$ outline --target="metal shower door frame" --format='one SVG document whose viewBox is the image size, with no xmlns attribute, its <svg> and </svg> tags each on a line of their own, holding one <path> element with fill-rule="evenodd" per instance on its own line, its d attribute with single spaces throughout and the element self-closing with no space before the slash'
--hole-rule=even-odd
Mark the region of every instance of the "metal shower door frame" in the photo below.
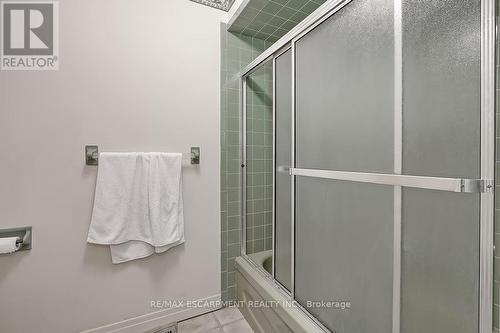
<svg viewBox="0 0 500 333">
<path fill-rule="evenodd" d="M 394 0 L 395 73 L 394 120 L 394 174 L 376 174 L 338 171 L 334 170 L 318 170 L 296 169 L 295 156 L 295 133 L 296 115 L 295 90 L 296 42 L 353 0 L 330 0 L 260 55 L 240 73 L 242 118 L 242 164 L 246 166 L 246 77 L 267 60 L 273 59 L 273 143 L 275 142 L 274 118 L 276 105 L 274 99 L 276 88 L 274 59 L 287 44 L 291 44 L 292 56 L 292 163 L 290 171 L 292 188 L 291 198 L 292 202 L 291 211 L 292 234 L 291 293 L 287 294 L 291 300 L 295 300 L 295 183 L 296 177 L 316 177 L 389 184 L 394 186 L 393 293 L 393 314 L 392 333 L 400 333 L 401 247 L 401 189 L 406 186 L 458 192 L 474 192 L 480 195 L 479 294 L 479 333 L 491 333 L 493 329 L 493 292 L 494 206 L 495 124 L 495 0 L 481 0 L 481 105 L 480 109 L 481 143 L 480 179 L 463 179 L 432 177 L 422 177 L 402 175 L 402 17 L 401 0 Z M 246 172 L 243 167 L 242 177 L 242 255 L 248 259 L 246 255 Z M 273 259 L 274 257 L 274 232 L 275 224 L 273 211 Z M 301 309 L 317 322 L 316 318 L 312 317 L 306 309 Z M 273 187 L 273 210 L 275 201 L 275 191 Z M 275 158 L 275 145 L 273 144 L 273 162 Z M 269 277 L 274 278 L 275 271 L 273 262 L 273 274 Z"/>
</svg>

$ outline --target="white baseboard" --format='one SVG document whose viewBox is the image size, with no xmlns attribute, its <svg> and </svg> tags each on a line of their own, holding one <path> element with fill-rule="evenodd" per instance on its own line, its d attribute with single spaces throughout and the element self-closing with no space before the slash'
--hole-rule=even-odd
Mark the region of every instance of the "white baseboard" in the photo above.
<svg viewBox="0 0 500 333">
<path fill-rule="evenodd" d="M 153 312 L 140 316 L 115 323 L 88 330 L 83 331 L 80 333 L 141 333 L 166 325 L 177 322 L 219 309 L 221 307 L 192 307 L 190 308 L 184 307 L 182 308 L 171 308 Z M 212 304 L 221 304 L 221 295 L 219 294 L 203 299 L 197 300 L 198 303 L 206 302 Z"/>
</svg>

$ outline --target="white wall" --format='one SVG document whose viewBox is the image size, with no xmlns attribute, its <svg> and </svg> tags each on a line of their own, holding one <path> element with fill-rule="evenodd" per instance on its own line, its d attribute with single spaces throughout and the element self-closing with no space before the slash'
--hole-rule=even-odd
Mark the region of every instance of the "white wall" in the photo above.
<svg viewBox="0 0 500 333">
<path fill-rule="evenodd" d="M 0 228 L 32 225 L 34 234 L 33 251 L 0 257 L 0 332 L 19 333 L 32 332 L 49 333 L 81 331 L 139 316 L 155 310 L 150 308 L 150 300 L 199 299 L 220 295 L 219 152 L 220 22 L 226 18 L 227 13 L 186 0 L 60 0 L 60 70 L 52 72 L 0 72 Z M 96 177 L 96 168 L 84 166 L 84 144 L 97 143 L 103 151 L 167 151 L 188 153 L 190 146 L 201 146 L 201 167 L 185 167 L 184 188 L 186 244 L 164 254 L 119 265 L 111 265 L 109 248 L 86 244 Z"/>
</svg>

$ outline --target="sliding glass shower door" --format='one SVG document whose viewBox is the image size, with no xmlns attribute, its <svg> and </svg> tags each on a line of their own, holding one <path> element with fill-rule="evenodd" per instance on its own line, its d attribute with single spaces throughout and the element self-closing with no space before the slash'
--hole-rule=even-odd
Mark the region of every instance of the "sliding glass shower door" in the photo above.
<svg viewBox="0 0 500 333">
<path fill-rule="evenodd" d="M 295 181 L 295 242 L 294 295 L 298 302 L 326 327 L 337 333 L 379 332 L 426 333 L 454 332 L 469 333 L 479 332 L 480 267 L 481 105 L 481 1 L 353 0 L 323 22 L 295 40 L 292 47 L 295 57 L 295 167 L 291 170 Z M 462 187 L 467 183 L 474 188 Z"/>
<path fill-rule="evenodd" d="M 275 81 L 275 182 L 275 209 L 274 213 L 275 227 L 275 279 L 289 291 L 291 291 L 291 271 L 292 259 L 291 252 L 292 246 L 291 199 L 292 187 L 289 170 L 292 165 L 292 154 L 291 150 L 292 140 L 292 80 L 291 76 L 292 56 L 292 50 L 288 48 L 276 57 L 274 61 Z"/>
<path fill-rule="evenodd" d="M 250 92 L 261 65 L 268 66 L 272 62 L 273 167 L 263 171 L 272 174 L 273 267 L 270 273 L 284 294 L 294 300 L 320 326 L 336 333 L 443 333 L 491 333 L 492 321 L 494 118 L 494 76 L 493 0 L 337 0 L 326 2 L 313 20 L 303 22 L 290 38 L 263 55 L 261 60 L 242 75 L 245 91 Z M 244 216 L 247 256 L 263 250 L 250 235 L 255 235 L 253 211 L 248 210 Z M 248 164 L 244 196 L 253 196 L 253 165 Z M 253 153 L 253 128 L 243 126 L 248 158 Z M 253 110 L 246 101 L 243 105 L 244 120 L 250 125 Z"/>
<path fill-rule="evenodd" d="M 394 168 L 394 40 L 392 1 L 355 0 L 295 43 L 296 100 L 296 168 L 303 170 L 330 170 L 378 173 L 392 173 Z M 393 273 L 393 231 L 394 191 L 392 186 L 325 179 L 296 175 L 295 240 L 295 293 L 297 300 L 327 327 L 336 332 L 390 332 L 392 327 Z M 321 302 L 349 302 L 350 308 L 329 308 Z"/>
<path fill-rule="evenodd" d="M 459 1 L 413 1 L 403 0 L 402 5 L 402 88 L 403 92 L 402 115 L 402 166 L 403 174 L 424 176 L 481 179 L 481 0 Z M 404 188 L 402 194 L 402 221 L 401 292 L 401 332 L 478 332 L 479 322 L 480 193 L 459 193 L 422 189 Z"/>
</svg>

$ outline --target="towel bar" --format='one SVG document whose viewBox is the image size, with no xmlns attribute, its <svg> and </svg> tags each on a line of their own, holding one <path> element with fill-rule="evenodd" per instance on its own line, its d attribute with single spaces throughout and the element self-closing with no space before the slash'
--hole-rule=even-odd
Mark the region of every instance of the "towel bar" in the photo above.
<svg viewBox="0 0 500 333">
<path fill-rule="evenodd" d="M 85 148 L 85 157 L 86 165 L 93 166 L 94 166 L 98 165 L 99 153 L 99 149 L 97 145 L 86 145 Z M 200 147 L 191 147 L 190 152 L 190 158 L 183 158 L 183 160 L 189 161 L 191 165 L 199 165 L 200 163 Z"/>
</svg>

